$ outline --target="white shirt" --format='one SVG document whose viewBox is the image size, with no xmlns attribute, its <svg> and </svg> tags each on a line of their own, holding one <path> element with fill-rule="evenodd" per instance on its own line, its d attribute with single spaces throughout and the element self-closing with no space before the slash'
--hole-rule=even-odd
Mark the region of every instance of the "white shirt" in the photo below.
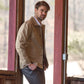
<svg viewBox="0 0 84 84">
<path fill-rule="evenodd" d="M 40 22 L 35 18 L 37 17 L 34 17 L 34 18 L 37 23 L 37 24 L 41 26 Z"/>
</svg>

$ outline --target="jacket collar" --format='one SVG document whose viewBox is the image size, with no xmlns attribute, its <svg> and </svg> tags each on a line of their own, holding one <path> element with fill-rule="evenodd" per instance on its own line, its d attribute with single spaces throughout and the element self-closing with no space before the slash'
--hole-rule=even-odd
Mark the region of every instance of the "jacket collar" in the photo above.
<svg viewBox="0 0 84 84">
<path fill-rule="evenodd" d="M 45 28 L 45 25 L 43 24 L 41 24 L 41 26 L 38 24 L 34 18 L 35 17 L 31 17 L 29 21 L 35 26 L 36 26 L 40 27 Z"/>
</svg>

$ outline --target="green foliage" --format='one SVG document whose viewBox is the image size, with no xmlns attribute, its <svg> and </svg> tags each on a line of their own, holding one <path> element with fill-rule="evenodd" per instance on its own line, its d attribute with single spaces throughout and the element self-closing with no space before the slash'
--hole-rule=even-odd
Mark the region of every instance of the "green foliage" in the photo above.
<svg viewBox="0 0 84 84">
<path fill-rule="evenodd" d="M 0 9 L 3 9 L 4 8 L 2 4 L 0 4 Z"/>
<path fill-rule="evenodd" d="M 9 7 L 6 7 L 0 4 L 0 10 L 9 10 Z"/>
<path fill-rule="evenodd" d="M 0 0 L 0 9 L 3 9 L 4 6 L 3 5 L 2 0 Z"/>
<path fill-rule="evenodd" d="M 0 16 L 0 21 L 2 21 L 2 18 Z"/>
<path fill-rule="evenodd" d="M 0 10 L 8 10 L 9 9 L 8 5 L 7 8 L 1 0 L 0 1 Z"/>
<path fill-rule="evenodd" d="M 82 34 L 79 38 L 77 38 L 78 36 L 77 34 L 75 38 L 77 39 L 71 39 L 73 40 L 69 42 L 68 47 L 68 52 L 69 56 L 74 57 L 72 58 L 76 60 L 77 58 L 77 60 L 82 59 L 84 59 L 84 40 L 80 40 L 80 38 L 84 39 L 83 38 Z M 73 32 L 73 34 L 74 34 L 74 33 Z"/>
<path fill-rule="evenodd" d="M 69 50 L 76 49 L 79 45 L 79 44 L 78 40 L 72 40 L 74 41 L 70 42 L 68 46 Z"/>
</svg>

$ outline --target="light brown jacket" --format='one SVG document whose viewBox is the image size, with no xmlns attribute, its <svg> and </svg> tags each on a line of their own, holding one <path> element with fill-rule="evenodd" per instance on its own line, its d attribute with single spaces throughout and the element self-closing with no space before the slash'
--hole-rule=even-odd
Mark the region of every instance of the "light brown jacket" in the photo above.
<svg viewBox="0 0 84 84">
<path fill-rule="evenodd" d="M 45 34 L 44 36 L 45 31 L 45 27 L 46 26 L 42 25 L 41 26 L 37 24 L 37 23 L 33 17 L 31 17 L 31 19 L 23 23 L 20 28 L 17 35 L 16 44 L 16 50 L 19 55 L 20 63 L 20 68 L 24 68 L 24 66 L 30 63 L 37 63 L 38 67 L 43 68 L 43 66 L 44 64 L 47 68 L 48 66 L 48 64 L 45 52 L 45 45 L 44 38 Z M 42 31 L 41 33 L 40 29 L 41 27 Z"/>
</svg>

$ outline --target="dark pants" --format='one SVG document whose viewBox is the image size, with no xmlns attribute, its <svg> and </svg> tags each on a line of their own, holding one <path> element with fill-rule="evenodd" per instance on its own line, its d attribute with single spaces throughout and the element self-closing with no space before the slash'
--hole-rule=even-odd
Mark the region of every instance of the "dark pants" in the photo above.
<svg viewBox="0 0 84 84">
<path fill-rule="evenodd" d="M 44 70 L 37 67 L 36 69 L 32 71 L 33 70 L 31 70 L 27 67 L 26 67 L 21 70 L 22 72 L 25 76 L 29 82 L 31 84 L 45 84 L 45 81 Z"/>
</svg>

